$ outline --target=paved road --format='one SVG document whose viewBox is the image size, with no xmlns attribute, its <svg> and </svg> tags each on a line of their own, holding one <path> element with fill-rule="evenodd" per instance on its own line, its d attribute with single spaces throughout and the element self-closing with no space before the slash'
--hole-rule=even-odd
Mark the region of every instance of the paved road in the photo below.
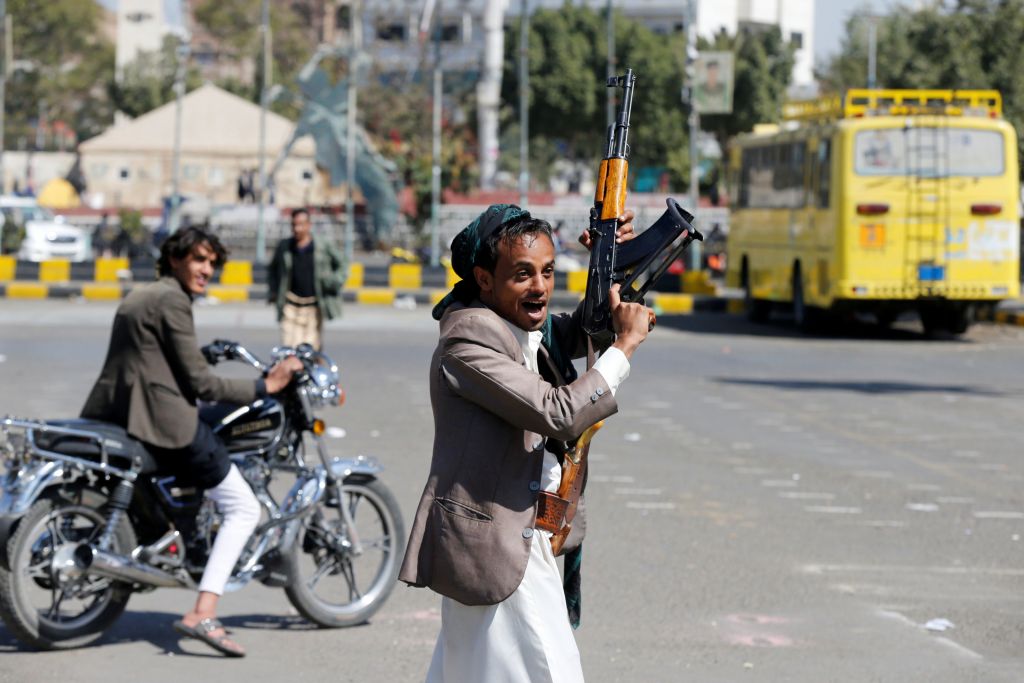
<svg viewBox="0 0 1024 683">
<path fill-rule="evenodd" d="M 1024 418 L 1024 330 L 980 324 L 961 340 L 927 340 L 910 325 L 885 333 L 855 326 L 818 338 L 798 338 L 784 323 L 755 327 L 734 316 L 708 315 L 666 320 L 636 356 L 631 376 L 619 392 L 622 408 L 595 440 L 588 503 L 591 519 L 584 566 L 584 623 L 578 635 L 588 681 L 849 681 L 1006 682 L 1024 679 L 1024 589 L 1024 464 L 1018 428 Z M 171 635 L 170 623 L 192 598 L 183 591 L 165 590 L 136 597 L 102 644 L 72 653 L 27 653 L 0 627 L 0 681 L 181 681 L 417 681 L 424 674 L 439 624 L 438 601 L 430 592 L 399 587 L 370 625 L 341 631 L 311 630 L 291 609 L 281 591 L 254 586 L 224 598 L 224 616 L 251 654 L 241 661 L 225 661 Z M 325 416 L 347 434 L 331 444 L 336 453 L 373 452 L 389 467 L 385 475 L 409 519 L 426 470 L 432 426 L 424 371 L 437 331 L 426 312 L 351 307 L 327 335 L 328 349 L 341 365 L 349 402 Z M 51 301 L 0 303 L 0 413 L 52 417 L 75 413 L 101 364 L 112 306 Z M 267 307 L 250 305 L 199 308 L 199 335 L 235 337 L 255 349 L 267 349 L 277 339 Z M 945 631 L 929 631 L 923 625 L 938 618 L 953 624 Z"/>
</svg>

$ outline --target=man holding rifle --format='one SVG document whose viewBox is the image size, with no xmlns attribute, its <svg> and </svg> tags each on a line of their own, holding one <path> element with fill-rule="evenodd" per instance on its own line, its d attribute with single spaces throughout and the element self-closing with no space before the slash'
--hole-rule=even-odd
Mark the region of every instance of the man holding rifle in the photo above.
<svg viewBox="0 0 1024 683">
<path fill-rule="evenodd" d="M 558 490 L 562 469 L 560 461 L 583 430 L 618 411 L 614 393 L 629 373 L 629 359 L 653 326 L 653 313 L 642 304 L 621 302 L 616 284 L 608 294 L 615 339 L 588 371 L 578 378 L 570 360 L 585 355 L 588 341 L 581 327 L 581 308 L 572 314 L 549 315 L 548 306 L 554 287 L 554 249 L 549 224 L 512 205 L 492 205 L 452 242 L 452 265 L 462 280 L 433 310 L 440 323 L 440 339 L 431 362 L 430 389 L 435 421 L 435 437 L 429 477 L 415 517 L 400 579 L 414 586 L 427 586 L 442 595 L 442 626 L 427 677 L 427 681 L 557 681 L 583 681 L 582 668 L 569 620 L 578 623 L 578 550 L 585 528 L 582 503 L 563 551 L 569 554 L 564 587 L 551 547 L 550 533 L 537 528 L 537 507 L 541 492 Z M 631 210 L 620 216 L 616 242 L 632 240 Z"/>
</svg>

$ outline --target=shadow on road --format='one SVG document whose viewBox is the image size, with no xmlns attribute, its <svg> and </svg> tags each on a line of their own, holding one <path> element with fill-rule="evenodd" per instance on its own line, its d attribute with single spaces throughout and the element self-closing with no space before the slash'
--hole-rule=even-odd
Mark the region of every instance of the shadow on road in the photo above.
<svg viewBox="0 0 1024 683">
<path fill-rule="evenodd" d="M 87 647 L 96 648 L 124 643 L 146 641 L 162 651 L 186 656 L 223 658 L 220 654 L 197 641 L 195 651 L 187 651 L 181 648 L 182 636 L 173 630 L 172 625 L 174 621 L 181 618 L 181 614 L 149 611 L 127 611 L 112 625 L 99 641 Z M 279 630 L 298 631 L 317 630 L 317 626 L 299 616 L 256 614 L 221 616 L 220 621 L 229 629 Z M 0 624 L 0 653 L 31 652 L 35 650 L 22 644 L 4 627 Z"/>
<path fill-rule="evenodd" d="M 738 335 L 755 337 L 792 338 L 877 341 L 917 341 L 974 343 L 970 339 L 949 334 L 926 335 L 918 324 L 913 320 L 900 321 L 890 327 L 885 327 L 866 321 L 853 318 L 832 321 L 811 333 L 804 333 L 795 328 L 791 319 L 782 316 L 774 317 L 767 323 L 753 323 L 741 314 L 698 312 L 691 315 L 673 316 L 659 316 L 657 325 L 697 334 L 722 335 Z"/>
<path fill-rule="evenodd" d="M 1005 396 L 1002 392 L 997 392 L 976 387 L 960 385 L 933 385 L 908 382 L 848 381 L 822 380 L 824 381 L 778 379 L 774 380 L 727 378 L 713 378 L 712 380 L 721 384 L 770 387 L 787 390 L 804 391 L 824 390 L 856 392 L 871 395 L 878 395 L 912 393 L 941 393 L 993 397 Z"/>
</svg>

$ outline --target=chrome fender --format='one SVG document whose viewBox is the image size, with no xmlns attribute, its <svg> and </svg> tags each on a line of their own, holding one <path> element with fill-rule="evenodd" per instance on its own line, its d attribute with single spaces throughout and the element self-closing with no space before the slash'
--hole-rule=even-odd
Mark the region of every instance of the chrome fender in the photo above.
<svg viewBox="0 0 1024 683">
<path fill-rule="evenodd" d="M 0 565 L 9 570 L 6 554 L 7 542 L 21 518 L 47 488 L 63 481 L 65 471 L 62 463 L 54 461 L 42 461 L 30 467 L 21 468 L 15 473 L 8 471 L 0 482 Z"/>
</svg>

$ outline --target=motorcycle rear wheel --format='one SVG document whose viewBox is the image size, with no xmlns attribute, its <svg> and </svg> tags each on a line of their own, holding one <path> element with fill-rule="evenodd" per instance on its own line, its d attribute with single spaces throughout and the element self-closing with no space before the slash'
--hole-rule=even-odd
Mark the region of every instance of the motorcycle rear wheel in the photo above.
<svg viewBox="0 0 1024 683">
<path fill-rule="evenodd" d="M 71 549 L 82 541 L 98 539 L 106 523 L 106 515 L 100 506 L 63 498 L 45 498 L 34 503 L 22 519 L 7 545 L 10 570 L 0 568 L 0 616 L 11 633 L 22 643 L 41 650 L 66 649 L 84 646 L 100 638 L 106 630 L 124 611 L 131 594 L 127 586 L 96 577 L 61 580 L 60 561 L 67 558 Z M 129 523 L 123 522 L 115 532 L 111 552 L 127 554 L 136 546 L 135 534 Z"/>
<path fill-rule="evenodd" d="M 398 505 L 390 491 L 377 480 L 343 483 L 341 503 L 347 506 L 359 536 L 362 552 L 357 555 L 352 547 L 350 531 L 346 528 L 339 506 L 322 502 L 306 520 L 285 561 L 290 580 L 285 590 L 289 600 L 300 614 L 321 627 L 330 628 L 351 626 L 364 623 L 381 608 L 395 585 L 404 546 L 405 534 Z"/>
</svg>

